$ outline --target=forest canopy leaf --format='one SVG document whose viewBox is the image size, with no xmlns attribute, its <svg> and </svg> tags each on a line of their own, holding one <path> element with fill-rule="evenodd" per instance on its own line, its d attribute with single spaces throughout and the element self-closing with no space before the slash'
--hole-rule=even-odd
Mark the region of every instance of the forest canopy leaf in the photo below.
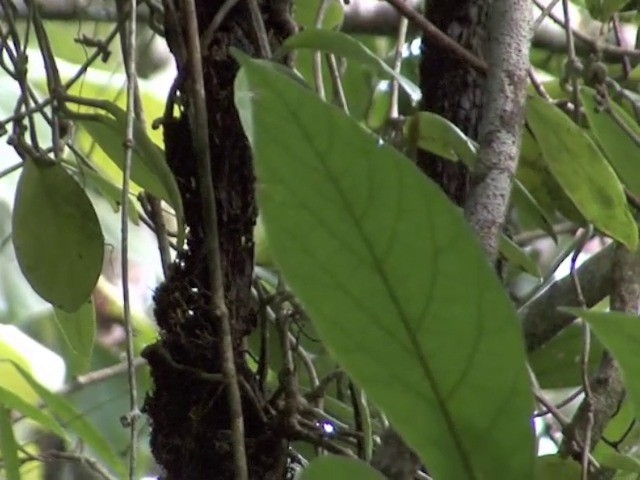
<svg viewBox="0 0 640 480">
<path fill-rule="evenodd" d="M 361 128 L 357 123 L 307 89 L 238 53 L 242 67 L 235 84 L 236 104 L 256 158 L 258 198 L 272 252 L 293 291 L 303 301 L 325 345 L 409 443 L 428 463 L 433 476 L 442 480 L 493 478 L 532 479 L 534 472 L 534 441 L 529 417 L 532 405 L 522 339 L 515 311 L 463 217 L 435 184 L 422 175 L 411 161 Z"/>
<path fill-rule="evenodd" d="M 638 227 L 628 207 L 623 188 L 614 171 L 587 134 L 557 107 L 537 96 L 531 96 L 527 103 L 527 121 L 536 138 L 544 159 L 553 175 L 581 213 L 601 231 L 623 243 L 631 250 L 635 250 L 638 243 Z"/>
<path fill-rule="evenodd" d="M 59 309 L 55 309 L 55 318 L 65 342 L 66 357 L 72 374 L 77 375 L 84 373 L 89 369 L 95 338 L 96 329 L 95 312 L 93 303 L 91 298 L 75 312 L 69 313 Z"/>
<path fill-rule="evenodd" d="M 581 87 L 580 92 L 580 98 L 592 132 L 621 181 L 627 186 L 634 195 L 640 195 L 640 163 L 638 159 L 640 155 L 640 147 L 622 127 L 618 125 L 617 120 L 623 122 L 626 126 L 636 137 L 640 139 L 640 127 L 621 106 L 612 101 L 607 101 L 611 112 L 600 108 L 596 91 L 587 87 Z M 611 115 L 615 115 L 616 119 Z"/>
<path fill-rule="evenodd" d="M 16 190 L 15 206 L 12 219 L 13 241 L 19 266 L 31 286 L 41 297 L 60 309 L 70 312 L 77 311 L 90 296 L 103 266 L 104 240 L 100 224 L 92 204 L 81 187 L 60 164 L 49 166 L 39 166 L 34 161 L 26 160 Z"/>
</svg>

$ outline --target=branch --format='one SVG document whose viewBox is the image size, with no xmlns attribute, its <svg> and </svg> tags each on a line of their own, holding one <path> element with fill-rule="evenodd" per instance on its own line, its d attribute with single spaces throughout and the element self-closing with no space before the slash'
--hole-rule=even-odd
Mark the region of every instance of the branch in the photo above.
<svg viewBox="0 0 640 480">
<path fill-rule="evenodd" d="M 509 205 L 509 200 L 519 156 L 524 116 L 528 75 L 531 28 L 529 0 L 493 0 L 488 19 L 489 39 L 487 52 L 489 65 L 483 101 L 484 107 L 480 126 L 478 164 L 471 179 L 474 184 L 465 206 L 465 216 L 477 234 L 491 263 L 496 260 L 499 240 Z"/>
<path fill-rule="evenodd" d="M 524 335 L 527 349 L 530 353 L 540 348 L 575 320 L 574 316 L 558 311 L 559 306 L 579 307 L 580 303 L 572 277 L 568 275 L 555 282 L 519 309 L 519 315 L 522 320 Z M 609 245 L 590 258 L 577 269 L 583 294 L 587 307 L 591 307 L 610 294 L 612 287 L 612 267 L 614 259 L 614 245 Z"/>
</svg>

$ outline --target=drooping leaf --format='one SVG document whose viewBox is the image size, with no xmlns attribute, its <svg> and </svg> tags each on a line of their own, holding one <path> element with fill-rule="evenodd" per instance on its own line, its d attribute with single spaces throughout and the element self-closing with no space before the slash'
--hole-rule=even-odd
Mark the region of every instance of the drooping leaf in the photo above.
<svg viewBox="0 0 640 480">
<path fill-rule="evenodd" d="M 142 125 L 134 119 L 134 143 L 131 170 L 131 180 L 150 193 L 159 198 L 166 201 L 175 211 L 179 228 L 178 235 L 178 245 L 182 245 L 184 238 L 184 216 L 181 196 L 174 176 L 166 162 L 164 152 L 150 139 Z M 126 137 L 126 112 L 112 103 L 108 112 L 114 116 L 96 113 L 90 118 L 82 118 L 77 121 L 91 136 L 100 147 L 120 169 L 124 169 L 125 161 L 125 154 L 123 142 Z"/>
<path fill-rule="evenodd" d="M 10 411 L 0 403 L 0 449 L 2 464 L 0 470 L 5 472 L 7 480 L 21 480 L 20 469 L 20 463 L 18 457 L 18 446 L 14 434 L 10 416 Z"/>
<path fill-rule="evenodd" d="M 387 79 L 396 79 L 399 84 L 414 101 L 418 101 L 421 95 L 420 90 L 413 82 L 396 72 L 388 65 L 360 42 L 352 36 L 341 32 L 317 29 L 308 29 L 286 39 L 277 55 L 281 55 L 293 49 L 311 49 L 334 54 L 355 62 L 372 69 L 377 73 Z"/>
<path fill-rule="evenodd" d="M 334 456 L 323 456 L 315 459 L 303 470 L 300 476 L 300 480 L 325 480 L 342 478 L 352 480 L 384 480 L 384 477 L 376 470 L 364 462 L 360 460 Z"/>
<path fill-rule="evenodd" d="M 500 238 L 499 245 L 499 253 L 510 263 L 514 266 L 537 278 L 541 277 L 540 269 L 536 261 L 532 258 L 512 240 L 503 234 Z"/>
<path fill-rule="evenodd" d="M 68 364 L 72 373 L 76 375 L 86 372 L 90 365 L 92 351 L 94 346 L 96 325 L 95 320 L 95 312 L 92 300 L 90 299 L 75 312 L 69 313 L 59 309 L 54 310 L 58 326 L 66 343 L 67 357 Z"/>
<path fill-rule="evenodd" d="M 598 143 L 621 180 L 630 190 L 634 195 L 640 195 L 640 147 L 616 121 L 610 112 L 600 109 L 596 91 L 587 87 L 580 87 L 580 98 L 591 129 Z M 608 103 L 614 114 L 636 137 L 640 138 L 640 127 L 622 107 L 612 101 Z"/>
<path fill-rule="evenodd" d="M 60 309 L 70 312 L 76 311 L 89 298 L 102 269 L 104 250 L 104 239 L 98 219 L 91 203 L 80 186 L 60 164 L 42 167 L 29 160 L 25 162 L 18 184 L 12 221 L 13 241 L 18 263 L 28 282 L 41 297 Z"/>
<path fill-rule="evenodd" d="M 623 188 L 614 171 L 587 134 L 567 116 L 555 106 L 538 97 L 534 96 L 529 98 L 527 105 L 527 120 L 536 138 L 545 160 L 551 172 L 578 209 L 595 227 L 634 250 L 638 243 L 638 227 L 628 207 Z"/>
<path fill-rule="evenodd" d="M 59 420 L 61 424 L 65 425 L 66 429 L 74 433 L 104 461 L 114 472 L 118 473 L 118 478 L 124 478 L 126 470 L 123 461 L 117 453 L 113 450 L 100 431 L 95 428 L 87 419 L 84 415 L 71 405 L 63 396 L 53 393 L 39 383 L 24 369 L 19 365 L 14 363 L 13 365 L 26 381 L 40 397 L 46 406 Z"/>
<path fill-rule="evenodd" d="M 462 161 L 468 168 L 474 168 L 477 158 L 477 145 L 450 121 L 434 113 L 425 111 L 417 113 L 408 118 L 404 126 L 404 133 L 410 142 L 414 142 L 419 148 L 453 161 Z"/>
<path fill-rule="evenodd" d="M 0 404 L 7 408 L 18 412 L 36 422 L 46 430 L 54 433 L 64 439 L 66 436 L 65 432 L 51 415 L 41 410 L 7 389 L 0 387 Z"/>
<path fill-rule="evenodd" d="M 553 218 L 551 214 L 543 209 L 532 195 L 518 179 L 514 179 L 511 200 L 517 209 L 518 217 L 522 222 L 529 225 L 534 228 L 538 228 L 542 230 L 548 235 L 557 243 L 557 236 L 553 228 Z"/>
<path fill-rule="evenodd" d="M 259 202 L 274 257 L 292 288 L 305 305 L 328 349 L 428 464 L 436 479 L 533 478 L 533 438 L 529 419 L 532 403 L 524 362 L 524 348 L 515 312 L 465 220 L 442 192 L 397 151 L 381 143 L 337 109 L 320 101 L 313 92 L 237 53 L 242 68 L 235 83 L 236 103 L 254 152 L 257 170 Z"/>
<path fill-rule="evenodd" d="M 626 390 L 634 405 L 636 416 L 640 413 L 640 366 L 637 347 L 640 342 L 640 317 L 616 311 L 604 312 L 571 308 L 563 308 L 562 310 L 580 317 L 587 322 L 606 349 L 612 354 L 619 364 L 625 383 Z"/>
</svg>

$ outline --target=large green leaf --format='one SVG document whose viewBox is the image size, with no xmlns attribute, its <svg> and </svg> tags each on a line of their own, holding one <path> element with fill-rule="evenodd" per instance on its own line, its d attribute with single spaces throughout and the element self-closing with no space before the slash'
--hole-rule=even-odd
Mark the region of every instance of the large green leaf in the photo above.
<svg viewBox="0 0 640 480">
<path fill-rule="evenodd" d="M 55 318 L 65 341 L 66 358 L 72 374 L 77 375 L 85 372 L 89 367 L 95 339 L 95 331 L 96 327 L 95 316 L 95 312 L 92 299 L 82 305 L 78 311 L 71 313 L 58 309 L 55 310 Z"/>
<path fill-rule="evenodd" d="M 90 296 L 102 269 L 104 250 L 104 240 L 99 221 L 91 203 L 80 186 L 60 164 L 42 167 L 27 159 L 23 168 L 18 184 L 12 221 L 13 241 L 19 265 L 29 283 L 40 296 L 62 310 L 70 312 L 77 311 Z"/>
<path fill-rule="evenodd" d="M 19 365 L 15 363 L 13 365 L 31 387 L 40 397 L 52 414 L 56 416 L 66 429 L 76 434 L 89 447 L 114 471 L 118 474 L 119 478 L 124 478 L 126 470 L 123 461 L 120 457 L 111 447 L 104 437 L 102 433 L 93 426 L 82 413 L 72 406 L 63 396 L 53 393 L 39 383 L 24 369 Z"/>
<path fill-rule="evenodd" d="M 615 173 L 588 135 L 557 107 L 536 96 L 531 96 L 527 104 L 527 121 L 535 136 L 544 158 L 551 172 L 581 213 L 600 230 L 634 250 L 638 243 L 638 226 L 629 210 L 622 186 Z"/>
<path fill-rule="evenodd" d="M 62 438 L 66 437 L 65 432 L 51 415 L 42 411 L 35 406 L 31 404 L 12 392 L 0 386 L 0 404 L 7 408 L 18 412 L 36 422 L 45 429 L 54 433 Z"/>
<path fill-rule="evenodd" d="M 563 459 L 556 455 L 545 455 L 537 459 L 536 466 L 536 480 L 581 480 L 581 466 L 576 462 L 570 459 Z"/>
<path fill-rule="evenodd" d="M 621 180 L 630 190 L 634 195 L 640 195 L 640 147 L 623 129 L 616 121 L 610 112 L 600 109 L 596 91 L 587 87 L 581 87 L 580 92 L 580 98 L 591 129 L 598 143 L 602 148 L 607 158 L 619 176 Z M 626 125 L 636 137 L 640 137 L 640 127 L 621 106 L 613 102 L 608 102 L 616 117 Z"/>
<path fill-rule="evenodd" d="M 525 480 L 533 477 L 534 445 L 529 416 L 533 405 L 526 374 L 524 349 L 516 314 L 469 226 L 439 188 L 420 173 L 413 163 L 362 129 L 352 120 L 291 80 L 237 53 L 242 68 L 235 85 L 236 103 L 255 155 L 259 202 L 274 257 L 292 288 L 305 304 L 318 332 L 334 356 L 383 411 L 413 448 L 420 454 L 437 479 L 517 478 Z"/>
<path fill-rule="evenodd" d="M 412 81 L 396 72 L 374 53 L 352 36 L 335 31 L 316 29 L 308 29 L 288 38 L 283 44 L 280 51 L 276 55 L 282 54 L 293 49 L 312 49 L 334 54 L 343 57 L 367 67 L 384 77 L 390 79 L 395 78 L 400 86 L 407 92 L 411 98 L 417 101 L 420 97 L 420 90 Z"/>
<path fill-rule="evenodd" d="M 20 480 L 21 477 L 19 469 L 20 465 L 18 457 L 18 446 L 14 434 L 10 416 L 10 411 L 0 404 L 0 450 L 2 462 L 0 468 L 0 472 L 4 471 L 7 480 Z"/>
<path fill-rule="evenodd" d="M 640 414 L 640 362 L 638 362 L 638 345 L 640 345 L 640 320 L 638 316 L 615 311 L 605 312 L 586 310 L 575 308 L 562 308 L 566 312 L 580 317 L 588 323 L 604 346 L 614 357 L 618 362 L 623 375 L 626 389 L 634 405 L 636 417 Z"/>
<path fill-rule="evenodd" d="M 382 475 L 367 464 L 359 460 L 334 456 L 323 456 L 316 459 L 309 464 L 302 472 L 299 480 L 319 480 L 338 479 L 340 478 L 352 480 L 385 480 Z"/>
</svg>

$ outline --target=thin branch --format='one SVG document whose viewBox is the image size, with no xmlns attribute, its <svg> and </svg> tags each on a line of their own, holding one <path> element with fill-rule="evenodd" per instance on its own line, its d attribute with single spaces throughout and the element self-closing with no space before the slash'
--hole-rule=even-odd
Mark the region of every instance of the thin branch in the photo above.
<svg viewBox="0 0 640 480">
<path fill-rule="evenodd" d="M 129 391 L 130 412 L 123 419 L 123 424 L 130 429 L 129 470 L 129 479 L 134 480 L 136 473 L 138 438 L 137 422 L 140 416 L 137 391 L 136 372 L 134 364 L 135 356 L 135 341 L 131 315 L 129 281 L 129 265 L 128 256 L 129 240 L 128 236 L 129 216 L 129 198 L 131 169 L 135 144 L 134 133 L 134 125 L 136 113 L 136 53 L 135 49 L 137 0 L 128 0 L 126 4 L 121 4 L 119 8 L 124 17 L 126 12 L 129 16 L 129 21 L 125 29 L 127 34 L 126 40 L 122 40 L 127 81 L 126 136 L 124 142 L 125 158 L 124 162 L 121 207 L 121 268 L 124 322 L 126 337 L 127 374 Z"/>
<path fill-rule="evenodd" d="M 204 242 L 209 273 L 209 288 L 211 292 L 211 314 L 220 325 L 222 371 L 226 381 L 232 437 L 233 460 L 235 468 L 235 479 L 240 480 L 249 480 L 246 456 L 243 413 L 237 373 L 234 359 L 229 312 L 225 303 L 224 282 L 221 259 L 216 202 L 212 176 L 209 134 L 201 50 L 198 33 L 196 9 L 194 0 L 183 0 L 186 26 L 188 60 L 191 77 L 189 84 L 190 90 L 189 114 L 191 118 L 193 140 L 196 157 L 205 235 Z"/>
<path fill-rule="evenodd" d="M 404 0 L 385 0 L 390 4 L 403 16 L 416 25 L 425 35 L 425 36 L 438 45 L 460 59 L 480 73 L 485 74 L 488 72 L 488 68 L 487 63 L 462 46 L 443 32 L 418 12 L 411 7 L 411 5 Z M 528 10 L 524 18 L 529 19 Z"/>
</svg>

